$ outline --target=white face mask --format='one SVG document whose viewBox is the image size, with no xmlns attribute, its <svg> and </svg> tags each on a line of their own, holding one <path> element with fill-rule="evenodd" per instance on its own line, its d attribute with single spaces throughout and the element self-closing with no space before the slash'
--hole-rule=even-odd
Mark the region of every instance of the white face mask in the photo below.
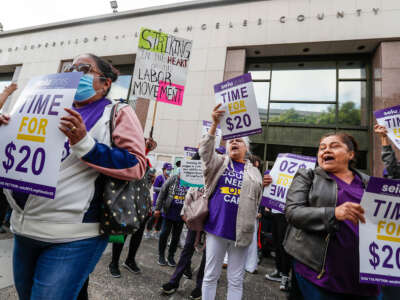
<svg viewBox="0 0 400 300">
<path fill-rule="evenodd" d="M 165 174 L 169 176 L 171 174 L 171 170 L 167 170 L 166 169 Z"/>
</svg>

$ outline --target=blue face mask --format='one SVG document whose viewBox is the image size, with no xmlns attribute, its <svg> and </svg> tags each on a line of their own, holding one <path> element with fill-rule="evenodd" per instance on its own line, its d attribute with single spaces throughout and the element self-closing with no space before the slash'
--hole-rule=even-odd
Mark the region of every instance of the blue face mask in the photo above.
<svg viewBox="0 0 400 300">
<path fill-rule="evenodd" d="M 81 77 L 74 99 L 74 100 L 80 102 L 85 101 L 92 97 L 96 94 L 96 92 L 93 87 L 93 79 L 94 79 L 93 75 L 87 74 L 86 74 Z"/>
<path fill-rule="evenodd" d="M 171 174 L 171 170 L 167 170 L 165 171 L 166 175 L 170 176 L 169 175 Z"/>
</svg>

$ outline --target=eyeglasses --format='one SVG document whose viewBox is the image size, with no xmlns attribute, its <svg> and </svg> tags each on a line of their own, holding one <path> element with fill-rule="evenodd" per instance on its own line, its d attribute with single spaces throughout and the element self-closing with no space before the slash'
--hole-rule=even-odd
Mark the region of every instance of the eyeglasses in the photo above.
<svg viewBox="0 0 400 300">
<path fill-rule="evenodd" d="M 63 71 L 66 72 L 74 72 L 72 71 L 83 72 L 84 74 L 91 73 L 96 73 L 100 75 L 100 77 L 106 79 L 106 78 L 103 73 L 102 73 L 98 71 L 94 70 L 93 66 L 89 64 L 81 64 L 77 65 L 69 64 L 65 66 Z"/>
</svg>

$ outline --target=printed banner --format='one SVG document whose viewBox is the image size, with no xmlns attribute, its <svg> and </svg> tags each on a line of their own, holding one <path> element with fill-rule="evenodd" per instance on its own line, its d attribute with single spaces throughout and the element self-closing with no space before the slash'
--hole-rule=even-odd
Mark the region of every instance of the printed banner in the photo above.
<svg viewBox="0 0 400 300">
<path fill-rule="evenodd" d="M 66 137 L 58 128 L 61 117 L 68 114 L 63 109 L 71 107 L 82 73 L 75 72 L 49 75 L 33 78 L 20 95 L 18 100 L 19 106 L 13 109 L 9 124 L 0 126 L 0 187 L 16 191 L 54 199 L 63 149 Z"/>
<path fill-rule="evenodd" d="M 284 212 L 287 192 L 292 182 L 292 180 L 299 168 L 315 169 L 316 158 L 307 156 L 285 153 L 287 154 L 279 154 L 270 173 L 272 179 L 272 183 L 264 189 L 261 205 L 278 211 L 282 213 Z"/>
<path fill-rule="evenodd" d="M 176 37 L 172 35 L 145 28 L 141 28 L 140 36 L 133 77 L 132 78 L 132 96 L 137 97 L 154 100 L 175 105 L 182 105 L 188 66 L 191 54 L 192 44 L 191 40 Z"/>
<path fill-rule="evenodd" d="M 204 185 L 204 179 L 202 167 L 202 162 L 199 160 L 184 160 L 181 164 L 180 184 L 184 186 L 193 187 L 203 187 Z"/>
<path fill-rule="evenodd" d="M 262 133 L 262 129 L 256 101 L 251 75 L 249 72 L 243 75 L 218 84 L 214 86 L 214 90 L 217 104 L 222 104 L 221 109 L 227 110 L 221 121 L 222 137 L 225 140 Z"/>
<path fill-rule="evenodd" d="M 374 112 L 376 119 L 378 124 L 386 127 L 388 131 L 388 136 L 397 148 L 400 149 L 400 105 L 380 110 Z"/>
<path fill-rule="evenodd" d="M 190 147 L 184 147 L 184 158 L 187 160 L 193 159 L 191 158 L 198 152 L 198 148 Z"/>
<path fill-rule="evenodd" d="M 222 136 L 222 132 L 220 126 L 219 124 L 216 130 L 215 137 L 215 147 L 219 148 L 221 140 Z M 203 120 L 202 135 L 203 136 L 205 136 L 211 128 L 212 122 Z"/>
<path fill-rule="evenodd" d="M 400 286 L 400 185 L 400 181 L 371 177 L 362 199 L 361 204 L 365 211 L 366 224 L 359 223 L 360 282 L 381 285 L 385 285 Z"/>
</svg>

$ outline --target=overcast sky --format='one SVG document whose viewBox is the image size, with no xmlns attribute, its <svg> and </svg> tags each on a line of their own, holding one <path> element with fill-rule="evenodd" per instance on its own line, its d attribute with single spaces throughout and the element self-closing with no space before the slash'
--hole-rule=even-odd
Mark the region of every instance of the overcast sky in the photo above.
<svg viewBox="0 0 400 300">
<path fill-rule="evenodd" d="M 100 15 L 112 12 L 109 0 L 68 0 L 64 1 L 54 0 L 1 0 L 0 16 L 0 20 L 5 30 L 10 30 L 61 21 L 91 16 Z M 175 3 L 189 2 L 189 0 L 145 0 L 141 1 L 137 0 L 118 0 L 118 12 L 154 6 L 165 5 Z"/>
</svg>

